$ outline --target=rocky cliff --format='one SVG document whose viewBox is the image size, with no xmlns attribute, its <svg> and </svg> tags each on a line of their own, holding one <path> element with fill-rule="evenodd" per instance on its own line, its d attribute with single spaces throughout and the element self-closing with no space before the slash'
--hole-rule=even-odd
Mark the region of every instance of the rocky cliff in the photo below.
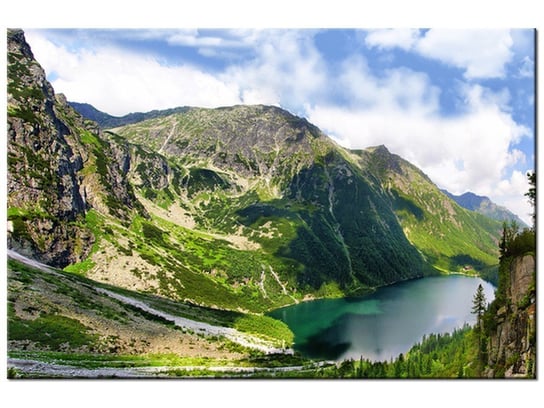
<svg viewBox="0 0 544 408">
<path fill-rule="evenodd" d="M 93 122 L 86 121 L 69 106 L 63 96 L 55 94 L 41 67 L 35 60 L 21 30 L 7 30 L 8 62 L 7 134 L 8 142 L 8 192 L 7 196 L 8 216 L 8 247 L 52 265 L 62 267 L 84 260 L 88 255 L 94 241 L 94 235 L 85 223 L 86 212 L 91 208 L 96 208 L 106 213 L 111 213 L 123 219 L 137 204 L 131 188 L 125 180 L 123 162 L 118 151 L 100 137 L 101 132 Z"/>
<path fill-rule="evenodd" d="M 488 368 L 486 372 L 488 377 L 536 377 L 536 278 L 535 257 L 531 254 L 521 255 L 508 260 L 505 269 L 508 273 L 505 288 L 505 302 L 492 313 L 490 321 L 490 329 L 488 345 Z"/>
</svg>

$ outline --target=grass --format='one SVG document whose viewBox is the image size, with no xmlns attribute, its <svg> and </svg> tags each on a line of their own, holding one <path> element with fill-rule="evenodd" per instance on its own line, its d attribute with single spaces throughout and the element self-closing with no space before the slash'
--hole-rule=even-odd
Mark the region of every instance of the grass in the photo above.
<svg viewBox="0 0 544 408">
<path fill-rule="evenodd" d="M 84 275 L 89 271 L 96 266 L 95 262 L 92 260 L 92 256 L 99 250 L 101 240 L 106 238 L 108 231 L 112 231 L 105 228 L 104 217 L 95 210 L 90 210 L 85 215 L 85 224 L 92 232 L 95 238 L 95 241 L 86 259 L 80 262 L 69 265 L 63 269 L 68 272 L 80 275 Z"/>
<path fill-rule="evenodd" d="M 133 355 L 129 354 L 107 354 L 85 353 L 71 353 L 55 351 L 11 351 L 7 353 L 10 358 L 27 359 L 42 361 L 50 363 L 58 364 L 90 369 L 105 368 L 123 368 L 146 367 L 160 367 L 165 366 L 169 367 L 184 366 L 226 366 L 235 363 L 231 360 L 211 358 L 207 357 L 186 357 L 171 353 L 162 353 L 140 354 Z"/>
<path fill-rule="evenodd" d="M 233 327 L 240 331 L 256 335 L 268 340 L 273 340 L 280 346 L 292 346 L 294 339 L 294 334 L 285 323 L 267 316 L 246 314 L 235 320 Z"/>
<path fill-rule="evenodd" d="M 93 345 L 98 341 L 98 336 L 90 333 L 87 327 L 82 324 L 78 321 L 65 316 L 53 314 L 43 314 L 33 320 L 27 320 L 21 319 L 16 316 L 12 305 L 8 303 L 8 340 L 29 340 L 54 350 L 59 349 L 62 345 L 67 344 L 71 347 L 77 347 Z"/>
<path fill-rule="evenodd" d="M 393 190 L 398 198 L 396 212 L 410 241 L 421 251 L 436 269 L 458 272 L 467 266 L 479 271 L 487 268 L 497 263 L 497 246 L 494 236 L 498 232 L 500 223 L 487 220 L 483 217 L 469 212 L 455 205 L 456 217 L 456 224 L 446 221 L 450 216 L 444 208 L 431 208 L 425 209 L 403 193 Z M 441 203 L 445 198 L 439 198 L 428 192 L 419 194 L 423 203 Z"/>
<path fill-rule="evenodd" d="M 232 327 L 242 332 L 257 336 L 272 342 L 278 346 L 291 346 L 293 339 L 293 334 L 284 323 L 260 314 L 247 314 L 236 311 L 231 311 L 199 306 L 193 303 L 174 301 L 166 298 L 119 288 L 102 283 L 95 282 L 80 275 L 61 271 L 56 272 L 60 275 L 44 273 L 27 266 L 17 261 L 9 260 L 8 265 L 10 272 L 10 281 L 19 281 L 26 288 L 35 287 L 35 282 L 39 280 L 47 283 L 51 291 L 69 298 L 70 308 L 89 310 L 94 314 L 117 322 L 126 323 L 128 316 L 136 314 L 148 320 L 156 321 L 172 327 L 173 322 L 127 306 L 113 308 L 101 300 L 98 294 L 92 295 L 92 287 L 102 287 L 127 296 L 138 299 L 148 304 L 152 307 L 170 314 L 225 327 Z M 10 326 L 13 336 L 12 340 L 21 340 L 25 338 L 43 344 L 43 339 L 36 332 L 44 331 L 45 327 L 50 327 L 49 333 L 53 330 L 56 337 L 62 338 L 62 330 L 66 331 L 66 337 L 70 344 L 77 344 L 73 334 L 80 331 L 82 335 L 86 333 L 86 329 L 73 319 L 48 314 L 40 317 L 34 321 L 29 321 L 18 318 L 12 311 L 10 318 Z M 13 301 L 17 298 L 17 294 L 12 290 Z M 98 339 L 83 337 L 91 342 Z M 53 348 L 59 343 L 50 344 Z M 74 327 L 70 332 L 69 327 Z"/>
</svg>

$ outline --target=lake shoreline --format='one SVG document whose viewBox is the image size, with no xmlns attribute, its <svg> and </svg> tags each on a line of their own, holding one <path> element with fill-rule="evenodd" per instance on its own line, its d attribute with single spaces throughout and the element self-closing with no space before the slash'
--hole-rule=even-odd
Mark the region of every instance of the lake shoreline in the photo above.
<svg viewBox="0 0 544 408">
<path fill-rule="evenodd" d="M 307 358 L 316 359 L 341 361 L 345 359 L 362 357 L 374 361 L 384 361 L 406 352 L 426 335 L 452 332 L 466 324 L 473 324 L 474 316 L 471 312 L 472 298 L 479 284 L 484 285 L 489 302 L 494 298 L 494 287 L 480 277 L 461 273 L 452 273 L 407 280 L 378 288 L 372 293 L 363 296 L 317 299 L 277 309 L 266 314 L 286 323 L 295 335 L 294 349 Z"/>
</svg>

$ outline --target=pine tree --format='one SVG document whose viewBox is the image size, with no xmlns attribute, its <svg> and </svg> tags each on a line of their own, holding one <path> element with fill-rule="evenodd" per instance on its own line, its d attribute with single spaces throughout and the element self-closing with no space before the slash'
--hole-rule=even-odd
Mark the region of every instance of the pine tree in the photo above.
<svg viewBox="0 0 544 408">
<path fill-rule="evenodd" d="M 481 318 L 485 310 L 487 305 L 484 290 L 480 283 L 474 296 L 473 301 L 472 313 L 477 316 L 477 323 L 479 327 L 481 324 Z"/>
<path fill-rule="evenodd" d="M 533 221 L 533 230 L 536 226 L 536 210 L 535 206 L 536 202 L 536 172 L 532 171 L 534 172 L 528 172 L 527 175 L 530 186 L 530 187 L 527 193 L 525 193 L 525 196 L 528 197 L 530 203 L 533 209 L 532 217 Z"/>
<path fill-rule="evenodd" d="M 475 329 L 477 335 L 478 343 L 478 354 L 480 362 L 483 363 L 483 358 L 485 354 L 483 345 L 482 336 L 483 329 L 482 325 L 483 321 L 482 316 L 485 311 L 487 306 L 485 294 L 483 288 L 480 283 L 474 296 L 473 301 L 472 314 L 475 314 L 477 318 L 477 323 Z"/>
</svg>

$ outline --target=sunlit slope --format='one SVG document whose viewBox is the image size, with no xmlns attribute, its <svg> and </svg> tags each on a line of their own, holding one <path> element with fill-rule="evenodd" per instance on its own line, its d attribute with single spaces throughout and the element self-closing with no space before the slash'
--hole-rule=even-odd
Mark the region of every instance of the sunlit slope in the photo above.
<svg viewBox="0 0 544 408">
<path fill-rule="evenodd" d="M 446 195 L 420 170 L 398 156 L 390 153 L 383 145 L 358 152 L 363 165 L 369 166 L 377 176 L 390 197 L 399 220 L 408 238 L 433 266 L 441 270 L 452 271 L 461 271 L 480 270 L 498 263 L 498 239 L 501 229 L 501 223 L 474 212 L 462 208 Z"/>
<path fill-rule="evenodd" d="M 390 201 L 382 187 L 352 156 L 307 121 L 278 108 L 265 106 L 238 106 L 218 109 L 191 109 L 185 112 L 112 129 L 114 133 L 136 144 L 161 152 L 171 167 L 179 168 L 178 182 L 168 188 L 169 192 L 180 185 L 180 200 L 187 209 L 194 228 L 219 234 L 236 235 L 257 246 L 259 254 L 269 254 L 278 266 L 274 271 L 301 292 L 329 295 L 360 292 L 373 287 L 423 275 L 428 270 L 420 255 L 407 240 L 394 214 Z M 157 189 L 142 191 L 152 201 L 157 201 L 163 193 Z"/>
</svg>

